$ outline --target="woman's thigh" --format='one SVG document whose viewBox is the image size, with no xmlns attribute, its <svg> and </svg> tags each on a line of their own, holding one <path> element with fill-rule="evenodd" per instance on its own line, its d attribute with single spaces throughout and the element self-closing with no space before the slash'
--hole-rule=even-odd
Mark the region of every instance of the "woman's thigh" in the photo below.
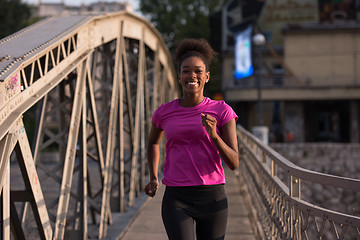
<svg viewBox="0 0 360 240">
<path fill-rule="evenodd" d="M 162 205 L 162 217 L 163 221 L 169 240 L 194 240 L 194 222 L 193 218 L 189 213 L 186 208 L 188 208 L 182 202 L 170 197 L 165 194 L 163 198 Z"/>
<path fill-rule="evenodd" d="M 197 240 L 221 240 L 225 238 L 225 234 L 226 230 L 228 214 L 228 209 L 227 198 L 217 202 L 212 205 L 214 206 L 209 206 L 208 211 L 204 212 L 200 214 L 195 218 L 196 224 L 196 230 Z"/>
</svg>

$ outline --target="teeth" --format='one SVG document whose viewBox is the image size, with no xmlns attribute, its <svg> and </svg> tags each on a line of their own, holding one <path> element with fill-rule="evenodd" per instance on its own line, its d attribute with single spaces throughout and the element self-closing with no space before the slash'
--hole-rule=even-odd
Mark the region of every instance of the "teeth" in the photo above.
<svg viewBox="0 0 360 240">
<path fill-rule="evenodd" d="M 188 82 L 189 85 L 197 85 L 199 83 L 195 82 Z"/>
</svg>

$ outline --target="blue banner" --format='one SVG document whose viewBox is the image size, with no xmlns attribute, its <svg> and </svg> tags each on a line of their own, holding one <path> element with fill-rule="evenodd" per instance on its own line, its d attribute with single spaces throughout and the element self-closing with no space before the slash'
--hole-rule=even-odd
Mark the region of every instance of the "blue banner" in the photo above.
<svg viewBox="0 0 360 240">
<path fill-rule="evenodd" d="M 237 34 L 236 38 L 235 51 L 235 79 L 242 79 L 250 76 L 254 74 L 254 69 L 252 64 L 251 47 L 251 43 L 252 27 L 250 24 L 245 30 Z"/>
</svg>

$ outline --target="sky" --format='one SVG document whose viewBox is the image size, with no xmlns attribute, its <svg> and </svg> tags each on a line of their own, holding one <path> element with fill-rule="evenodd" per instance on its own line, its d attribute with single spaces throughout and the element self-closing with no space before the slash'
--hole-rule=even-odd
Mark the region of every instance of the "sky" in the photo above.
<svg viewBox="0 0 360 240">
<path fill-rule="evenodd" d="M 130 0 L 126 1 L 122 0 L 65 0 L 65 5 L 74 6 L 79 6 L 83 3 L 87 5 L 96 2 L 104 1 L 107 2 L 129 2 L 132 4 L 134 11 L 136 11 L 138 7 L 138 4 L 139 0 Z M 59 0 L 41 0 L 43 4 L 44 3 L 60 3 L 63 1 Z M 39 0 L 22 0 L 22 2 L 27 3 L 34 4 L 38 4 L 39 2 Z"/>
</svg>

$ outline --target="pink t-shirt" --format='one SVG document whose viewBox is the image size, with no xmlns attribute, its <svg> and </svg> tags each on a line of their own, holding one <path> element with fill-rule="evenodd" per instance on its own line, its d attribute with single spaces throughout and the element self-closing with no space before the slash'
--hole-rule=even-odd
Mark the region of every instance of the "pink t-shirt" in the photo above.
<svg viewBox="0 0 360 240">
<path fill-rule="evenodd" d="M 162 105 L 154 112 L 152 119 L 153 123 L 160 129 L 164 130 L 166 141 L 166 159 L 164 165 L 162 183 L 168 186 L 189 186 L 206 185 L 221 184 L 225 183 L 225 179 L 224 172 L 218 150 L 208 135 L 201 121 L 201 113 L 215 117 L 217 121 L 217 132 L 221 137 L 221 127 L 233 119 L 237 120 L 237 116 L 231 107 L 223 101 L 216 101 L 206 97 L 199 105 L 192 107 L 181 107 L 178 99 Z"/>
</svg>

